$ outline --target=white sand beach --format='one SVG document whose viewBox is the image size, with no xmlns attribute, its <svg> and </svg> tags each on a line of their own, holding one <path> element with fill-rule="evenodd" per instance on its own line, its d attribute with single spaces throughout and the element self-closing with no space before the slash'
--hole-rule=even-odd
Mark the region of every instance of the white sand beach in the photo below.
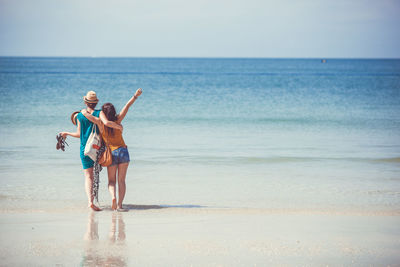
<svg viewBox="0 0 400 267">
<path fill-rule="evenodd" d="M 1 240 L 0 253 L 2 266 L 98 266 L 398 266 L 400 259 L 398 252 L 400 247 L 399 232 L 400 212 L 379 213 L 353 212 L 341 213 L 331 213 L 320 211 L 249 209 L 212 208 L 192 206 L 163 207 L 156 205 L 127 205 L 129 212 L 114 212 L 109 209 L 96 213 L 82 209 L 64 212 L 50 211 L 44 212 L 2 213 L 0 217 L 0 232 Z"/>
</svg>

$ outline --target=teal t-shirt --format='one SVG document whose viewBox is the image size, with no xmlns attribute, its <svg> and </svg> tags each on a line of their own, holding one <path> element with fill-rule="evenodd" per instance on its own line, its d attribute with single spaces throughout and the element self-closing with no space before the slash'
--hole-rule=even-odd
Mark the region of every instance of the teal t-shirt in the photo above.
<svg viewBox="0 0 400 267">
<path fill-rule="evenodd" d="M 95 125 L 91 122 L 81 113 L 77 114 L 77 118 L 80 123 L 80 155 L 82 159 L 84 156 L 84 152 L 87 141 L 92 131 L 92 129 Z M 91 114 L 94 116 L 98 118 L 101 110 L 96 110 Z M 97 126 L 96 127 L 96 132 L 99 133 L 99 130 Z"/>
</svg>

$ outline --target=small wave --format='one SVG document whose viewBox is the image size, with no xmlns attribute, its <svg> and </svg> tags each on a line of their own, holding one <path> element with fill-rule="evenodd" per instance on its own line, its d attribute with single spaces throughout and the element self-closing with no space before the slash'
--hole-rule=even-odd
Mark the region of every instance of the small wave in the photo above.
<svg viewBox="0 0 400 267">
<path fill-rule="evenodd" d="M 316 160 L 316 158 L 306 157 L 238 157 L 233 160 L 239 163 L 246 163 L 250 164 L 255 163 L 255 164 L 260 163 L 284 163 L 297 162 L 312 161 Z"/>
<path fill-rule="evenodd" d="M 236 157 L 236 161 L 241 161 L 245 163 L 278 163 L 301 162 L 322 161 L 338 161 L 353 162 L 376 163 L 400 163 L 400 157 L 390 158 L 372 158 L 350 157 L 288 157 L 282 156 L 284 157 L 244 157 L 240 159 Z"/>
<path fill-rule="evenodd" d="M 374 159 L 371 161 L 379 162 L 394 163 L 400 163 L 400 157 L 396 157 L 392 158 L 386 158 Z"/>
<path fill-rule="evenodd" d="M 373 195 L 392 195 L 396 196 L 400 195 L 400 192 L 399 191 L 387 190 L 375 190 L 371 191 L 368 191 L 368 194 Z"/>
<path fill-rule="evenodd" d="M 367 162 L 384 163 L 384 162 L 391 163 L 400 163 L 400 158 L 372 158 L 350 157 L 297 157 L 280 156 L 276 157 L 251 157 L 235 158 L 234 160 L 238 162 L 249 163 L 279 163 L 300 162 L 323 161 L 336 161 L 357 162 L 362 162 L 369 163 Z"/>
<path fill-rule="evenodd" d="M 195 75 L 199 76 L 210 75 L 241 76 L 333 76 L 337 77 L 348 76 L 400 76 L 400 73 L 383 73 L 347 72 L 346 73 L 342 72 L 169 72 L 163 71 L 153 72 L 131 71 L 0 71 L 0 74 L 47 74 L 51 75 L 56 74 L 56 75 L 63 74 L 69 75 L 83 74 L 108 75 L 186 75 Z"/>
<path fill-rule="evenodd" d="M 152 164 L 157 163 L 159 164 L 175 162 L 182 163 L 200 163 L 215 164 L 232 164 L 236 165 L 245 164 L 243 165 L 252 164 L 274 164 L 285 163 L 308 162 L 336 161 L 353 162 L 376 163 L 400 163 L 400 158 L 360 158 L 338 157 L 312 157 L 290 156 L 282 156 L 260 157 L 232 156 L 172 156 L 168 157 L 164 157 L 148 158 L 137 161 L 146 164 Z"/>
<path fill-rule="evenodd" d="M 196 163 L 233 164 L 263 164 L 284 163 L 303 162 L 320 160 L 320 158 L 304 157 L 251 157 L 240 157 L 235 156 L 231 157 L 219 156 L 172 156 L 170 157 L 156 158 L 141 160 L 144 163 L 155 163 L 153 162 L 162 163 L 179 162 L 183 163 L 187 162 Z"/>
</svg>

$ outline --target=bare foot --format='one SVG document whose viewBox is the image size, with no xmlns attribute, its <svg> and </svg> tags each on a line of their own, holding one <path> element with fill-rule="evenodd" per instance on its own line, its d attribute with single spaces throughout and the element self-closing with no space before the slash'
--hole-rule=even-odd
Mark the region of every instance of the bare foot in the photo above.
<svg viewBox="0 0 400 267">
<path fill-rule="evenodd" d="M 123 208 L 122 205 L 118 205 L 117 210 L 119 212 L 127 212 L 128 210 Z"/>
<path fill-rule="evenodd" d="M 116 210 L 117 208 L 117 203 L 115 198 L 113 199 L 112 200 L 112 207 L 111 205 L 112 209 L 112 210 Z"/>
<path fill-rule="evenodd" d="M 93 204 L 92 204 L 88 207 L 95 211 L 101 211 L 101 209 L 95 205 Z"/>
</svg>

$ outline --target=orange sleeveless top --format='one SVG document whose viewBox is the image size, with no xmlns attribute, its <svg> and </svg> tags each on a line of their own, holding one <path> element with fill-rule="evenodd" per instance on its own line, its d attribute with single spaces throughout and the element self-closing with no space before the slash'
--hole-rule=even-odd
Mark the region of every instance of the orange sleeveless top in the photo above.
<svg viewBox="0 0 400 267">
<path fill-rule="evenodd" d="M 102 137 L 103 139 L 110 148 L 112 152 L 113 151 L 121 147 L 126 147 L 126 145 L 122 136 L 122 132 L 120 130 L 114 129 L 113 128 L 113 133 L 112 135 L 108 133 L 107 127 L 103 126 Z"/>
</svg>

